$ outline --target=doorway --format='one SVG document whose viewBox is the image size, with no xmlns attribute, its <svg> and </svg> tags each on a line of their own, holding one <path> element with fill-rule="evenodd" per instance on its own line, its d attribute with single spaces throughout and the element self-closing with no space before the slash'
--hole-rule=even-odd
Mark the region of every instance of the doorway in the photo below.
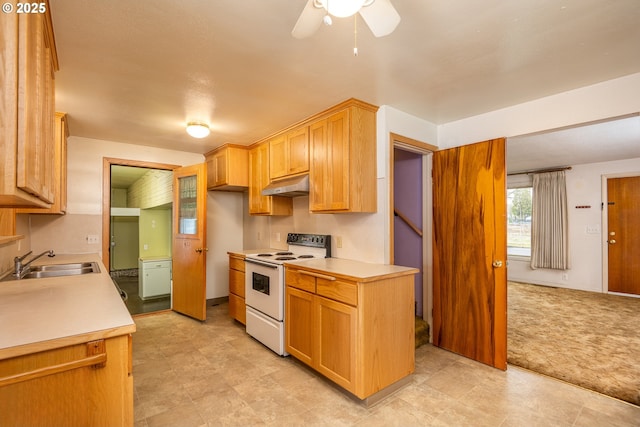
<svg viewBox="0 0 640 427">
<path fill-rule="evenodd" d="M 431 197 L 431 157 L 437 147 L 409 138 L 391 132 L 390 137 L 390 225 L 390 263 L 394 264 L 414 267 L 421 271 L 415 275 L 415 311 L 416 317 L 425 321 L 430 327 L 432 323 L 432 299 L 431 269 L 432 263 L 431 238 L 432 210 Z"/>
<path fill-rule="evenodd" d="M 171 303 L 172 206 L 173 202 L 172 182 L 174 166 L 154 163 L 105 158 L 103 164 L 103 261 L 116 285 L 127 294 L 125 303 L 130 313 L 134 315 L 170 309 Z"/>
</svg>

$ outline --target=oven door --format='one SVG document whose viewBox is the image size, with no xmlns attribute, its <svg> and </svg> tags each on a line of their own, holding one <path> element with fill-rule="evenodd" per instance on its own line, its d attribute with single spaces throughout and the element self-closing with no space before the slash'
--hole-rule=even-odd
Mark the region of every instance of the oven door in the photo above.
<svg viewBox="0 0 640 427">
<path fill-rule="evenodd" d="M 245 299 L 246 305 L 255 309 L 278 321 L 282 322 L 284 318 L 284 267 L 280 265 L 266 263 L 247 258 L 245 261 Z"/>
</svg>

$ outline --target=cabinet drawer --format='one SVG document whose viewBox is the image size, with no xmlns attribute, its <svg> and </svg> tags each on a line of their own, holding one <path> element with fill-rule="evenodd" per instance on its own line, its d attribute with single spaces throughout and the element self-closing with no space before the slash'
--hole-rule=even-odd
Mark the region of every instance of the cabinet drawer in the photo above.
<svg viewBox="0 0 640 427">
<path fill-rule="evenodd" d="M 229 268 L 232 269 L 238 270 L 244 272 L 245 268 L 244 259 L 231 256 L 229 258 Z"/>
<path fill-rule="evenodd" d="M 243 298 L 245 297 L 245 273 L 234 269 L 229 269 L 229 292 Z"/>
<path fill-rule="evenodd" d="M 297 270 L 290 270 L 288 267 L 286 270 L 286 277 L 285 281 L 287 285 L 296 288 L 309 292 L 314 293 L 316 292 L 316 278 L 312 276 L 303 274 Z"/>
<path fill-rule="evenodd" d="M 358 286 L 354 283 L 345 282 L 338 280 L 329 280 L 318 278 L 317 281 L 317 286 L 316 293 L 321 296 L 348 304 L 353 306 L 357 306 L 357 292 Z"/>
</svg>

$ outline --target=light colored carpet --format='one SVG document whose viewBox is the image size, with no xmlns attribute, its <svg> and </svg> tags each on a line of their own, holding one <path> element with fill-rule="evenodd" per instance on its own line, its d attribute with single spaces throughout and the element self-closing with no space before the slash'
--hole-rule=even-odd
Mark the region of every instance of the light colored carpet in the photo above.
<svg viewBox="0 0 640 427">
<path fill-rule="evenodd" d="M 640 299 L 589 292 L 510 282 L 508 286 L 508 363 L 557 378 L 640 406 Z"/>
</svg>

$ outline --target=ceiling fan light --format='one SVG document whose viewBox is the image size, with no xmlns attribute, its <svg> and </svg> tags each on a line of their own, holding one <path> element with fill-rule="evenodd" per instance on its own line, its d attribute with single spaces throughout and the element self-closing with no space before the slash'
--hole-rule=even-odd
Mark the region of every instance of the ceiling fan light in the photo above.
<svg viewBox="0 0 640 427">
<path fill-rule="evenodd" d="M 366 0 L 331 0 L 329 1 L 325 0 L 322 2 L 324 8 L 327 9 L 328 13 L 336 17 L 342 18 L 351 16 L 358 12 L 363 6 Z"/>
<path fill-rule="evenodd" d="M 210 130 L 208 125 L 200 122 L 189 122 L 187 125 L 186 130 L 189 135 L 195 138 L 203 138 L 209 135 Z"/>
</svg>

